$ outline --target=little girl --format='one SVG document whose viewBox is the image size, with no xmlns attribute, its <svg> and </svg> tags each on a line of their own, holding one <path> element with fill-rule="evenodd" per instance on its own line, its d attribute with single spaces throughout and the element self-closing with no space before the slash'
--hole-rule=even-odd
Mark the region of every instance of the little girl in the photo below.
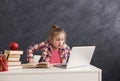
<svg viewBox="0 0 120 81">
<path fill-rule="evenodd" d="M 35 51 L 40 50 L 41 50 L 42 54 L 40 59 L 39 62 L 43 62 L 56 63 L 66 63 L 68 59 L 70 53 L 70 49 L 68 45 L 64 42 L 66 42 L 66 35 L 65 31 L 57 26 L 53 26 L 50 31 L 48 36 L 48 40 L 44 42 L 42 42 L 39 44 L 35 44 L 34 46 L 30 46 L 27 50 L 28 58 L 28 62 L 30 62 L 34 61 L 33 59 L 33 55 Z"/>
</svg>

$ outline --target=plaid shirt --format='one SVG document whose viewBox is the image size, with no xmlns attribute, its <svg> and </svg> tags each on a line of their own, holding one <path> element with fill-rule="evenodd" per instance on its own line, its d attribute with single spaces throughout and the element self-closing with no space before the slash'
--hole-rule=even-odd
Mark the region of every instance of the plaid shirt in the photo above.
<svg viewBox="0 0 120 81">
<path fill-rule="evenodd" d="M 52 48 L 51 44 L 47 41 L 43 42 L 42 42 L 38 44 L 34 44 L 34 45 L 27 48 L 27 54 L 28 62 L 33 61 L 35 60 L 33 60 L 34 54 L 34 52 L 38 50 L 40 50 L 42 53 L 41 57 L 39 61 L 40 62 L 49 62 L 51 57 L 51 52 Z M 69 57 L 70 53 L 70 49 L 68 45 L 66 44 L 65 44 L 60 48 L 59 49 L 60 53 L 61 63 L 66 63 Z"/>
</svg>

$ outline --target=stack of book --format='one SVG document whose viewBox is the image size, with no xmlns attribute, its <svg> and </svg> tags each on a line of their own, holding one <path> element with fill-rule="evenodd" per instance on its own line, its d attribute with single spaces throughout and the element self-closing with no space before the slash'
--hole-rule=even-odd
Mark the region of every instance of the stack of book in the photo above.
<svg viewBox="0 0 120 81">
<path fill-rule="evenodd" d="M 11 70 L 22 69 L 22 65 L 20 59 L 20 58 L 23 53 L 23 51 L 19 50 L 5 50 L 4 53 L 7 57 L 8 61 L 8 70 Z"/>
</svg>

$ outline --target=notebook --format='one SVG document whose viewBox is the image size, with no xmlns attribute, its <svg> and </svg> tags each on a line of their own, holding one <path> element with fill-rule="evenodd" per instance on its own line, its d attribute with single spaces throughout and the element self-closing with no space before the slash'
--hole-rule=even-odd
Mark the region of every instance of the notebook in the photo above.
<svg viewBox="0 0 120 81">
<path fill-rule="evenodd" d="M 64 64 L 54 64 L 55 67 L 66 68 L 70 68 L 81 67 L 90 65 L 91 60 L 95 49 L 95 46 L 74 46 L 76 47 L 72 47 L 72 48 L 69 59 L 68 58 L 68 63 Z"/>
</svg>

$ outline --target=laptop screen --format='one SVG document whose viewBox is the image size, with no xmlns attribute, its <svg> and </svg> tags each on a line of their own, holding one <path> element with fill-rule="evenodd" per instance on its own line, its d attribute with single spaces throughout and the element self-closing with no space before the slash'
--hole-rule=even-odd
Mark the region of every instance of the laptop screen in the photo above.
<svg viewBox="0 0 120 81">
<path fill-rule="evenodd" d="M 91 61 L 95 48 L 95 46 L 75 46 L 77 47 L 72 47 L 71 53 L 69 58 L 68 61 L 66 69 L 67 68 L 78 67 L 85 66 L 89 65 Z"/>
</svg>

